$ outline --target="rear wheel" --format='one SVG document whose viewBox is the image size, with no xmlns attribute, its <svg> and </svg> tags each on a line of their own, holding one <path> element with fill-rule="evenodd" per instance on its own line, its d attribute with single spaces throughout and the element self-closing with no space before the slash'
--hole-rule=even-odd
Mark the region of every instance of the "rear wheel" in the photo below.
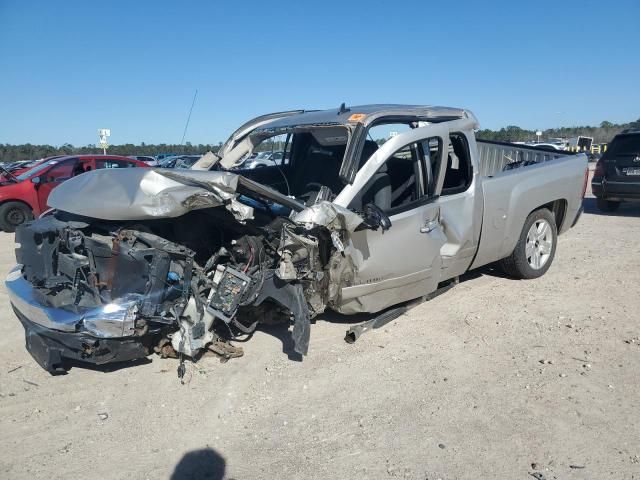
<svg viewBox="0 0 640 480">
<path fill-rule="evenodd" d="M 15 232 L 16 227 L 29 220 L 33 219 L 33 215 L 31 209 L 26 205 L 20 202 L 8 202 L 0 205 L 0 229 L 6 232 Z"/>
<path fill-rule="evenodd" d="M 605 212 L 613 212 L 617 210 L 620 206 L 621 201 L 614 201 L 601 198 L 597 198 L 596 201 L 598 209 Z"/>
<path fill-rule="evenodd" d="M 500 261 L 500 265 L 503 271 L 514 278 L 523 279 L 530 279 L 542 276 L 550 267 L 555 255 L 557 240 L 557 229 L 554 216 L 548 209 L 540 209 L 530 214 L 525 221 L 522 232 L 514 250 L 510 256 Z"/>
</svg>

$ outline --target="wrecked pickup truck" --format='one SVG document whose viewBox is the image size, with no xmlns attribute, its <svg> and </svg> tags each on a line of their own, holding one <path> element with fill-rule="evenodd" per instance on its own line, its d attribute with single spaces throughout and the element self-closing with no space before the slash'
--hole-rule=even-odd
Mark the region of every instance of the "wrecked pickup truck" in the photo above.
<svg viewBox="0 0 640 480">
<path fill-rule="evenodd" d="M 51 212 L 17 229 L 17 266 L 8 274 L 6 285 L 14 311 L 25 328 L 27 349 L 44 369 L 59 374 L 78 362 L 101 364 L 131 360 L 153 354 L 194 358 L 210 350 L 226 358 L 239 354 L 233 340 L 245 339 L 261 324 L 288 323 L 296 353 L 307 354 L 311 320 L 327 308 L 345 314 L 382 312 L 398 304 L 426 297 L 468 270 L 497 261 L 512 277 L 530 279 L 544 274 L 553 262 L 558 236 L 578 222 L 586 182 L 587 158 L 583 155 L 475 140 L 476 118 L 469 110 L 428 106 L 374 105 L 346 108 L 321 111 L 292 111 L 261 116 L 240 127 L 215 155 L 204 156 L 191 170 L 133 169 L 92 171 L 63 183 L 50 197 Z M 255 150 L 270 146 L 286 152 L 287 162 L 245 171 L 236 169 Z"/>
</svg>

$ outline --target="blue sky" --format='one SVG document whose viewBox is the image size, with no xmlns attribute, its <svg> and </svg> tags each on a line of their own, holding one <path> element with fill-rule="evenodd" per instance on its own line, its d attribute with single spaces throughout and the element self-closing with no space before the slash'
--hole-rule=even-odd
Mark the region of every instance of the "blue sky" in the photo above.
<svg viewBox="0 0 640 480">
<path fill-rule="evenodd" d="M 261 113 L 296 108 L 332 108 L 344 101 L 352 105 L 367 103 L 415 103 L 467 107 L 475 112 L 483 127 L 496 128 L 508 125 L 537 128 L 631 121 L 640 117 L 640 26 L 640 1 L 427 2 L 351 1 L 234 1 L 40 1 L 0 0 L 0 143 L 39 143 L 84 145 L 97 142 L 97 128 L 112 128 L 111 143 L 179 143 L 194 91 L 199 89 L 186 140 L 195 143 L 218 143 L 245 120 Z"/>
</svg>

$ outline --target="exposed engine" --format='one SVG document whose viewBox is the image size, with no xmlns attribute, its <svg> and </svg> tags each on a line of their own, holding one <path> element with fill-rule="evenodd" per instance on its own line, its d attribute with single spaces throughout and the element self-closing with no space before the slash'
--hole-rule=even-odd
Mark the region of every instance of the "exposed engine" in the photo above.
<svg viewBox="0 0 640 480">
<path fill-rule="evenodd" d="M 17 260 L 22 266 L 22 277 L 32 286 L 34 298 L 40 305 L 67 312 L 72 320 L 67 322 L 71 331 L 101 339 L 130 338 L 138 342 L 144 355 L 155 351 L 165 356 L 186 356 L 196 358 L 209 349 L 226 357 L 238 352 L 228 342 L 252 333 L 260 323 L 293 322 L 292 334 L 295 351 L 303 355 L 308 351 L 310 319 L 322 311 L 331 302 L 329 285 L 333 254 L 341 258 L 339 233 L 322 226 L 303 226 L 285 217 L 265 218 L 243 224 L 236 221 L 227 210 L 215 208 L 190 212 L 180 218 L 131 222 L 113 222 L 75 217 L 63 212 L 47 216 L 20 229 L 17 234 Z M 108 348 L 86 348 L 78 355 L 83 359 L 115 361 Z"/>
</svg>

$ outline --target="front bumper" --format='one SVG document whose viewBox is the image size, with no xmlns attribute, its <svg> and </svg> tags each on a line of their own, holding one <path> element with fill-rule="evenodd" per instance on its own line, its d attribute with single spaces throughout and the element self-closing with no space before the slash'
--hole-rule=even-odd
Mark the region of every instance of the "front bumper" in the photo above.
<svg viewBox="0 0 640 480">
<path fill-rule="evenodd" d="M 133 336 L 135 312 L 122 305 L 107 305 L 77 313 L 58 308 L 44 306 L 37 301 L 34 287 L 22 277 L 20 264 L 8 274 L 5 283 L 13 309 L 25 329 L 26 347 L 38 364 L 51 373 L 62 373 L 68 369 L 70 360 L 80 361 L 98 365 L 114 362 L 127 361 L 147 356 L 150 352 L 148 339 L 155 333 L 150 331 L 144 336 Z"/>
</svg>

